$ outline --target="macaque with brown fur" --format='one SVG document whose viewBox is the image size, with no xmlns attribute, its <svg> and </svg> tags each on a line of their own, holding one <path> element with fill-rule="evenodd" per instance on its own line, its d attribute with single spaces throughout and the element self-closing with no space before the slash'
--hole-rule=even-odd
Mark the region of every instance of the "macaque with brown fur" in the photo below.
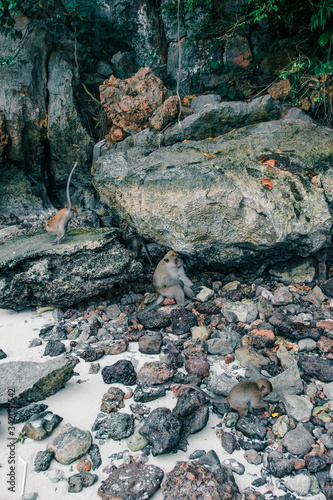
<svg viewBox="0 0 333 500">
<path fill-rule="evenodd" d="M 183 267 L 183 263 L 176 252 L 170 250 L 158 264 L 155 270 L 153 278 L 153 283 L 158 294 L 158 295 L 155 301 L 137 314 L 138 315 L 149 311 L 157 307 L 165 299 L 163 298 L 175 299 L 178 305 L 185 305 L 185 295 L 191 299 L 195 294 L 191 287 L 194 285 L 186 275 Z"/>
<path fill-rule="evenodd" d="M 67 204 L 68 206 L 59 210 L 55 216 L 50 220 L 46 222 L 45 227 L 46 231 L 52 233 L 58 234 L 52 244 L 59 244 L 60 241 L 64 236 L 67 230 L 67 226 L 73 215 L 72 207 L 70 197 L 69 189 L 71 177 L 77 165 L 77 161 L 73 167 L 68 177 L 67 185 L 66 190 Z"/>
<path fill-rule="evenodd" d="M 200 388 L 192 384 L 183 385 L 182 388 L 191 388 L 202 394 L 212 402 L 219 403 L 226 403 L 226 402 L 242 416 L 246 416 L 248 412 L 254 409 L 267 408 L 267 403 L 260 400 L 272 391 L 272 386 L 269 380 L 262 378 L 255 381 L 241 381 L 232 388 L 227 398 L 212 397 Z"/>
</svg>

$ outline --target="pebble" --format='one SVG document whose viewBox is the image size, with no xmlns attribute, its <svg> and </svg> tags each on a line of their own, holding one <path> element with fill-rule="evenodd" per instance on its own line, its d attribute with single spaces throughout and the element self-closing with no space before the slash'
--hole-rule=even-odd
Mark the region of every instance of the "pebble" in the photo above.
<svg viewBox="0 0 333 500">
<path fill-rule="evenodd" d="M 98 495 L 105 500 L 115 498 L 132 499 L 147 499 L 153 496 L 161 484 L 164 474 L 162 469 L 154 465 L 139 464 L 134 462 L 133 463 L 121 465 L 120 467 L 114 469 L 98 489 Z"/>
<path fill-rule="evenodd" d="M 67 423 L 59 430 L 56 433 L 49 442 L 47 446 L 47 450 L 53 452 L 56 460 L 62 464 L 67 465 L 82 457 L 89 449 L 92 443 L 92 437 L 89 431 L 84 431 Z"/>
<path fill-rule="evenodd" d="M 153 456 L 171 452 L 176 450 L 178 444 L 180 439 L 181 423 L 167 408 L 160 407 L 153 410 L 147 418 L 144 424 L 139 430 L 139 432 L 143 437 L 147 439 L 152 448 L 152 452 Z"/>
<path fill-rule="evenodd" d="M 96 432 L 95 437 L 97 439 L 105 440 L 108 439 L 119 440 L 128 437 L 133 434 L 134 430 L 134 420 L 133 416 L 125 413 L 113 413 L 107 414 L 103 413 L 99 413 L 96 418 L 93 424 L 92 429 L 93 432 Z"/>
<path fill-rule="evenodd" d="M 98 479 L 98 477 L 96 474 L 92 474 L 88 472 L 80 472 L 80 473 L 73 475 L 68 478 L 68 491 L 71 492 L 76 493 L 81 492 L 83 488 L 86 488 L 93 485 Z"/>
<path fill-rule="evenodd" d="M 31 348 L 39 346 L 43 344 L 42 340 L 38 338 L 35 338 L 31 340 L 28 345 L 28 348 Z"/>
<path fill-rule="evenodd" d="M 62 353 L 67 351 L 66 350 L 65 345 L 59 340 L 51 340 L 47 342 L 44 352 L 43 356 L 47 356 L 54 357 L 61 355 Z"/>
<path fill-rule="evenodd" d="M 23 434 L 32 439 L 38 441 L 43 439 L 49 436 L 52 432 L 59 424 L 63 420 L 62 417 L 52 413 L 51 411 L 46 411 L 34 415 L 27 421 L 22 430 Z"/>
<path fill-rule="evenodd" d="M 294 395 L 284 395 L 284 403 L 287 414 L 291 417 L 295 419 L 300 422 L 305 422 L 309 421 L 312 415 L 313 405 L 306 397 L 302 397 Z"/>
<path fill-rule="evenodd" d="M 121 383 L 125 385 L 134 385 L 136 382 L 137 376 L 133 365 L 131 361 L 127 360 L 120 360 L 114 364 L 110 366 L 105 366 L 101 372 L 104 383 L 108 384 L 115 383 Z"/>
<path fill-rule="evenodd" d="M 39 472 L 48 470 L 50 466 L 52 460 L 54 456 L 54 453 L 50 451 L 44 450 L 46 451 L 38 451 L 35 458 L 34 463 L 34 471 L 38 473 Z"/>
<path fill-rule="evenodd" d="M 311 482 L 310 476 L 303 474 L 299 474 L 293 477 L 288 477 L 284 479 L 284 484 L 288 490 L 301 496 L 305 496 L 309 493 Z"/>
<path fill-rule="evenodd" d="M 303 456 L 310 451 L 314 442 L 312 435 L 309 430 L 299 423 L 296 428 L 290 431 L 283 437 L 282 442 L 283 446 L 292 454 L 300 456 Z"/>
</svg>

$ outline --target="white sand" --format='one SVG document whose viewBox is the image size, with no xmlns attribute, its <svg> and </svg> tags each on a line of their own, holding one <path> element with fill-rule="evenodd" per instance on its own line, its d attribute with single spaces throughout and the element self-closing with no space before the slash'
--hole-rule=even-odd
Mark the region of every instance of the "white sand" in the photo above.
<svg viewBox="0 0 333 500">
<path fill-rule="evenodd" d="M 27 462 L 27 472 L 24 493 L 38 492 L 40 500 L 80 500 L 98 498 L 97 491 L 101 483 L 109 474 L 101 472 L 103 468 L 110 463 L 109 456 L 114 453 L 127 450 L 126 439 L 119 441 L 111 441 L 99 446 L 103 462 L 99 469 L 91 472 L 97 474 L 99 478 L 97 483 L 79 493 L 68 493 L 66 480 L 54 484 L 46 477 L 47 472 L 35 473 L 33 469 L 34 459 L 38 451 L 46 449 L 49 438 L 37 442 L 27 438 L 23 444 L 19 443 L 15 446 L 16 463 L 15 468 L 15 493 L 8 490 L 7 477 L 9 470 L 8 458 L 9 459 L 7 419 L 7 411 L 0 408 L 0 464 L 0 500 L 19 500 L 22 492 L 24 465 L 20 458 Z M 74 370 L 80 374 L 75 376 L 57 393 L 42 402 L 48 405 L 48 410 L 64 418 L 60 425 L 67 423 L 85 430 L 90 430 L 100 409 L 103 394 L 107 392 L 109 385 L 105 385 L 100 374 L 88 374 L 90 363 L 81 360 Z M 18 313 L 0 309 L 0 346 L 7 355 L 6 359 L 0 360 L 0 367 L 8 361 L 21 360 L 43 362 L 46 358 L 42 357 L 46 344 L 28 349 L 28 344 L 33 338 L 38 337 L 39 329 L 44 325 L 54 322 L 51 311 L 40 314 L 33 310 L 28 310 Z M 260 477 L 261 466 L 254 466 L 245 462 L 243 449 L 230 455 L 222 449 L 221 442 L 216 436 L 216 425 L 222 420 L 211 412 L 208 424 L 203 431 L 188 437 L 189 446 L 187 452 L 180 451 L 175 454 L 161 455 L 157 457 L 150 455 L 148 463 L 161 467 L 166 473 L 172 470 L 177 461 L 186 461 L 195 450 L 200 449 L 207 451 L 214 449 L 222 462 L 227 458 L 234 458 L 245 465 L 246 473 L 242 476 L 234 474 L 236 482 L 241 490 L 250 486 L 255 477 Z M 144 362 L 159 360 L 159 356 L 139 354 L 137 343 L 131 342 L 127 352 L 119 355 L 105 356 L 98 361 L 102 367 L 113 364 L 120 359 L 131 360 L 137 372 Z M 163 406 L 173 409 L 177 401 L 170 390 L 166 396 L 146 404 L 152 409 Z M 65 467 L 54 460 L 51 463 L 50 471 L 56 469 L 63 471 L 66 478 L 78 472 L 76 468 L 77 462 Z M 125 400 L 125 407 L 120 411 L 130 413 L 129 405 L 133 403 L 133 399 Z M 152 498 L 156 500 L 164 499 L 160 489 Z M 24 423 L 16 424 L 16 436 L 21 431 Z M 214 371 L 222 369 L 222 365 L 214 363 Z M 120 384 L 115 384 L 126 393 L 128 389 Z M 317 500 L 326 498 L 321 495 L 310 498 Z M 259 489 L 263 494 L 267 490 L 265 486 Z M 118 461 L 115 465 L 120 465 L 123 461 Z M 273 477 L 273 484 L 278 483 Z M 79 379 L 83 383 L 76 383 Z M 274 489 L 276 495 L 279 490 Z"/>
</svg>

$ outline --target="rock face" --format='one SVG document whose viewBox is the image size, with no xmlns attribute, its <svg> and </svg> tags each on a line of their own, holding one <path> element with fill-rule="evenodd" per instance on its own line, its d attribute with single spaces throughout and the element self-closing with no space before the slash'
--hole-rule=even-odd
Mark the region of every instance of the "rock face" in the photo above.
<svg viewBox="0 0 333 500">
<path fill-rule="evenodd" d="M 141 264 L 131 258 L 130 253 L 121 246 L 116 237 L 116 230 L 94 230 L 80 231 L 68 231 L 61 245 L 51 246 L 53 235 L 47 234 L 38 234 L 15 238 L 2 246 L 0 260 L 0 307 L 9 308 L 18 310 L 28 306 L 39 305 L 49 305 L 66 306 L 95 295 L 116 285 L 121 283 L 126 279 L 135 279 L 141 270 Z"/>
<path fill-rule="evenodd" d="M 50 207 L 47 189 L 61 206 L 65 198 L 64 188 L 69 170 L 75 161 L 79 162 L 80 168 L 73 180 L 73 184 L 76 188 L 73 202 L 91 207 L 96 203 L 90 180 L 90 167 L 93 145 L 84 115 L 80 110 L 83 101 L 81 84 L 78 72 L 74 64 L 73 45 L 67 40 L 63 42 L 61 51 L 53 51 L 52 37 L 47 30 L 23 17 L 17 16 L 16 28 L 22 31 L 24 42 L 0 36 L 2 55 L 13 59 L 10 63 L 1 65 L 0 72 L 1 87 L 0 92 L 0 172 L 3 189 L 0 204 L 0 212 L 5 214 L 14 213 L 20 217 L 40 212 Z"/>
<path fill-rule="evenodd" d="M 198 264 L 199 258 L 207 264 L 217 264 L 222 266 L 263 264 L 283 261 L 295 256 L 306 257 L 329 243 L 332 229 L 331 204 L 328 197 L 332 169 L 327 166 L 333 151 L 332 131 L 305 120 L 282 119 L 245 127 L 218 138 L 185 142 L 158 149 L 149 154 L 155 136 L 149 135 L 151 143 L 141 133 L 134 137 L 131 144 L 135 145 L 136 138 L 141 135 L 143 147 L 129 147 L 130 141 L 109 152 L 98 161 L 94 174 L 94 184 L 102 200 L 112 212 L 117 212 L 124 218 L 132 220 L 139 233 L 192 258 L 192 262 Z M 308 171 L 323 174 L 323 188 L 319 188 L 310 182 Z M 266 165 L 260 161 L 263 157 L 278 160 L 275 166 Z M 184 123 L 198 115 L 193 115 L 183 120 L 183 131 L 192 128 Z M 195 137 L 200 138 L 197 127 L 192 130 Z"/>
<path fill-rule="evenodd" d="M 93 148 L 93 141 L 87 131 L 87 125 L 83 118 L 79 100 L 82 87 L 78 71 L 73 63 L 72 54 L 66 54 L 62 51 L 52 53 L 48 61 L 48 93 L 49 97 L 48 106 L 48 138 L 51 155 L 50 162 L 50 177 L 52 181 L 53 194 L 59 189 L 58 197 L 62 203 L 66 204 L 65 188 L 69 171 L 77 160 L 79 165 L 72 179 L 73 202 L 77 204 L 82 204 L 90 207 L 94 205 L 94 197 L 91 187 L 90 167 Z"/>
<path fill-rule="evenodd" d="M 49 360 L 43 363 L 30 362 L 10 361 L 1 365 L 0 390 L 0 406 L 8 406 L 8 389 L 11 388 L 11 393 L 15 399 L 17 406 L 25 406 L 35 401 L 40 401 L 53 394 L 63 387 L 68 380 L 72 377 L 77 360 L 71 356 L 65 355 L 64 356 Z"/>
<path fill-rule="evenodd" d="M 130 78 L 123 80 L 117 79 L 112 75 L 100 88 L 101 101 L 108 118 L 112 124 L 111 130 L 108 137 L 111 142 L 116 142 L 123 139 L 130 133 L 142 130 L 148 126 L 148 121 L 152 114 L 160 107 L 167 96 L 166 89 L 161 80 L 155 76 L 149 68 L 141 68 L 137 73 Z"/>
</svg>

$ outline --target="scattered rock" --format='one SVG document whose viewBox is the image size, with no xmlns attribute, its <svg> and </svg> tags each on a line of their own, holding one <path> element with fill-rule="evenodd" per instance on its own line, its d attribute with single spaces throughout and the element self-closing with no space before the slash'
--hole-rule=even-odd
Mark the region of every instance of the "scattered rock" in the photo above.
<svg viewBox="0 0 333 500">
<path fill-rule="evenodd" d="M 46 450 L 47 451 L 38 451 L 35 458 L 34 463 L 34 471 L 38 473 L 39 472 L 48 470 L 50 466 L 50 464 L 54 456 L 54 453 L 50 451 Z"/>
<path fill-rule="evenodd" d="M 290 431 L 286 434 L 282 440 L 283 445 L 291 454 L 303 456 L 310 451 L 314 442 L 313 436 L 311 434 L 300 422 L 295 429 Z"/>
<path fill-rule="evenodd" d="M 80 472 L 80 473 L 73 475 L 68 478 L 68 491 L 76 493 L 82 491 L 82 489 L 91 486 L 98 480 L 98 476 L 96 474 L 92 474 L 88 472 Z"/>
<path fill-rule="evenodd" d="M 137 377 L 133 364 L 127 360 L 120 360 L 113 365 L 104 367 L 101 372 L 104 383 L 108 384 L 115 383 L 121 383 L 125 385 L 135 385 Z"/>
<path fill-rule="evenodd" d="M 176 450 L 180 438 L 181 424 L 177 418 L 166 408 L 161 408 L 156 409 L 151 412 L 144 424 L 139 430 L 139 433 L 148 440 L 152 447 L 152 452 L 153 456 L 172 452 Z"/>
<path fill-rule="evenodd" d="M 96 431 L 95 439 L 110 439 L 119 440 L 128 437 L 133 434 L 134 430 L 134 419 L 132 415 L 117 412 L 117 413 L 106 414 L 104 413 L 99 413 L 92 427 L 92 431 Z"/>
<path fill-rule="evenodd" d="M 67 465 L 82 457 L 89 449 L 92 443 L 92 437 L 89 431 L 83 431 L 76 427 L 71 426 L 71 424 L 67 423 L 55 434 L 47 446 L 47 450 L 54 453 L 54 458 L 61 464 Z"/>
<path fill-rule="evenodd" d="M 16 409 L 15 415 L 15 419 L 14 423 L 18 423 L 25 422 L 34 415 L 45 411 L 48 407 L 47 405 L 39 403 L 37 404 L 31 403 L 31 404 L 22 408 L 20 408 Z"/>
<path fill-rule="evenodd" d="M 162 384 L 172 379 L 174 375 L 174 371 L 173 368 L 165 363 L 156 361 L 157 362 L 144 363 L 143 367 L 138 372 L 137 382 L 139 386 L 148 386 L 146 387 Z"/>
<path fill-rule="evenodd" d="M 21 432 L 32 439 L 38 441 L 43 439 L 49 436 L 52 432 L 54 428 L 58 426 L 63 419 L 59 415 L 54 414 L 50 411 L 46 411 L 32 416 L 24 426 Z"/>
<path fill-rule="evenodd" d="M 184 499 L 188 498 L 188 492 L 193 491 L 193 480 L 195 480 L 195 498 L 212 498 L 228 500 L 241 500 L 241 495 L 233 478 L 232 472 L 225 467 L 221 466 L 212 472 L 204 465 L 191 462 L 178 462 L 172 471 L 167 474 L 166 479 L 162 486 L 163 493 L 166 500 L 179 499 Z"/>
<path fill-rule="evenodd" d="M 12 388 L 15 393 L 15 398 L 17 406 L 25 406 L 32 402 L 42 400 L 60 390 L 72 376 L 77 360 L 69 355 L 63 355 L 63 356 L 48 360 L 42 363 L 30 362 L 11 361 L 2 364 L 2 375 L 0 381 L 0 406 L 7 406 L 8 402 L 8 387 Z"/>
<path fill-rule="evenodd" d="M 197 318 L 195 314 L 185 308 L 173 309 L 171 313 L 172 327 L 172 333 L 176 335 L 182 335 L 189 332 L 193 326 L 197 326 Z"/>
<path fill-rule="evenodd" d="M 164 475 L 163 470 L 154 465 L 147 465 L 136 463 L 132 463 L 130 464 L 124 464 L 114 470 L 105 480 L 98 490 L 98 495 L 104 500 L 112 500 L 116 498 L 132 498 L 133 500 L 146 499 L 151 498 L 160 486 Z"/>
</svg>

